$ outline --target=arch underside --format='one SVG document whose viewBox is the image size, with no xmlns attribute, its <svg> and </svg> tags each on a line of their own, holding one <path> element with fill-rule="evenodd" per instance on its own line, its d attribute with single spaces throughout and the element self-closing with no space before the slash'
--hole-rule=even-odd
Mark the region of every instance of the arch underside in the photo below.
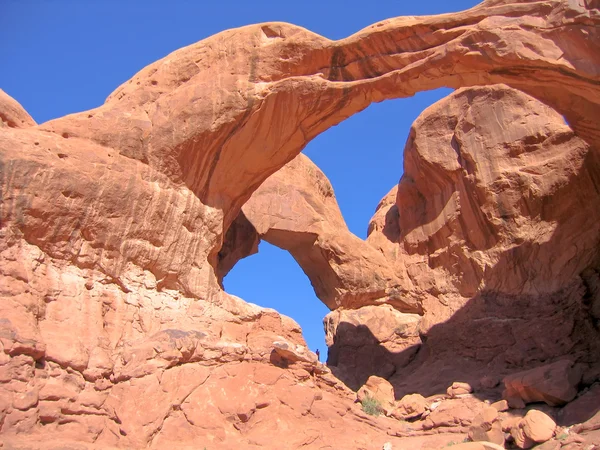
<svg viewBox="0 0 600 450">
<path fill-rule="evenodd" d="M 343 40 L 331 41 L 299 27 L 281 23 L 254 25 L 227 31 L 173 53 L 147 67 L 115 91 L 99 109 L 47 122 L 40 129 L 89 139 L 118 150 L 120 154 L 143 161 L 176 182 L 186 184 L 203 203 L 222 211 L 226 230 L 248 198 L 266 178 L 296 156 L 313 137 L 376 101 L 411 96 L 416 92 L 446 86 L 452 88 L 503 83 L 527 93 L 558 110 L 580 137 L 597 149 L 600 142 L 598 127 L 600 76 L 597 63 L 599 10 L 582 2 L 557 2 L 485 2 L 465 12 L 438 16 L 397 18 L 375 24 Z"/>
<path fill-rule="evenodd" d="M 93 230 L 95 223 L 88 223 L 87 239 L 91 248 L 83 264 L 107 271 L 100 249 L 112 248 L 118 263 L 110 265 L 110 276 L 119 281 L 129 264 L 151 271 L 163 289 L 174 289 L 195 298 L 209 298 L 219 292 L 225 236 L 246 202 L 268 177 L 294 159 L 312 138 L 374 102 L 413 95 L 419 91 L 435 88 L 503 84 L 525 92 L 552 107 L 566 118 L 574 132 L 596 153 L 600 143 L 600 74 L 596 63 L 600 48 L 598 33 L 599 13 L 590 3 L 556 1 L 544 2 L 486 2 L 461 13 L 423 17 L 400 17 L 375 24 L 345 39 L 334 42 L 299 27 L 282 23 L 253 25 L 224 32 L 177 51 L 143 69 L 114 92 L 100 108 L 47 122 L 36 129 L 66 138 L 65 143 L 84 139 L 118 154 L 125 165 L 133 165 L 144 180 L 170 184 L 180 193 L 188 192 L 176 202 L 185 213 L 177 226 L 149 231 L 127 226 L 117 227 L 116 236 L 109 239 L 110 232 Z M 422 312 L 422 301 L 405 274 L 391 274 L 378 253 L 366 250 L 378 268 L 376 279 L 358 276 L 358 297 L 333 273 L 325 284 L 314 280 L 328 270 L 317 269 L 312 279 L 321 298 L 331 308 L 388 303 L 406 312 Z M 322 261 L 336 259 L 336 251 L 321 246 L 318 254 L 296 253 L 297 258 L 309 258 L 305 266 L 329 267 Z M 64 253 L 64 247 L 48 240 L 44 248 L 52 254 Z M 58 235 L 81 225 L 57 221 Z M 76 251 L 66 247 L 76 264 L 82 262 Z M 130 211 L 123 209 L 117 221 L 127 221 Z M 373 282 L 376 288 L 366 293 L 361 284 Z M 117 249 L 117 241 L 129 243 Z"/>
</svg>

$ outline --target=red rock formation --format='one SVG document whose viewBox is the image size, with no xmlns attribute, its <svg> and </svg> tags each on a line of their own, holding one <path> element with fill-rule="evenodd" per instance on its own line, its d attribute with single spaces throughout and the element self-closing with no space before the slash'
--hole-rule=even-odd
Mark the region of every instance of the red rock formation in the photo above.
<svg viewBox="0 0 600 450">
<path fill-rule="evenodd" d="M 573 367 L 572 361 L 562 360 L 549 365 L 539 367 L 523 372 L 512 374 L 504 379 L 505 390 L 502 395 L 509 403 L 516 402 L 519 407 L 524 407 L 525 403 L 544 402 L 552 406 L 567 404 L 576 397 L 578 390 L 577 388 L 581 380 L 581 372 L 579 367 Z"/>
<path fill-rule="evenodd" d="M 330 255 L 320 261 L 336 273 L 320 286 L 328 304 L 360 306 L 361 299 L 379 312 L 398 307 L 424 312 L 417 329 L 399 312 L 400 337 L 409 329 L 411 339 L 427 341 L 423 352 L 390 356 L 398 396 L 402 395 L 403 369 L 415 371 L 410 387 L 436 390 L 449 376 L 440 365 L 465 360 L 460 369 L 468 372 L 471 363 L 521 366 L 571 352 L 582 362 L 592 362 L 597 334 L 582 298 L 595 302 L 597 230 L 597 150 L 600 146 L 597 9 L 589 2 L 487 2 L 466 12 L 435 17 L 390 19 L 335 43 L 296 26 L 277 23 L 255 25 L 225 32 L 178 51 L 144 69 L 117 90 L 98 108 L 37 126 L 15 101 L 0 94 L 0 222 L 0 431 L 7 446 L 43 446 L 48 442 L 130 448 L 209 444 L 211 448 L 268 447 L 277 442 L 279 448 L 376 446 L 413 432 L 389 418 L 371 419 L 352 403 L 354 397 L 305 350 L 299 327 L 291 320 L 222 292 L 218 277 L 256 244 L 222 251 L 224 237 L 247 200 L 268 177 L 294 158 L 312 137 L 374 102 L 444 85 L 456 87 L 504 82 L 547 102 L 568 119 L 577 137 L 552 112 L 527 96 L 498 88 L 461 92 L 436 108 L 441 154 L 436 155 L 414 135 L 415 150 L 407 149 L 407 174 L 424 164 L 435 182 L 426 190 L 413 172 L 413 186 L 400 185 L 394 207 L 409 212 L 396 218 L 393 207 L 382 206 L 369 240 L 390 262 L 391 271 L 367 245 L 358 244 L 386 273 L 371 291 L 362 278 L 354 285 L 346 283 L 360 257 L 348 251 L 340 265 Z M 477 100 L 496 95 L 520 106 L 501 113 L 515 135 L 498 134 L 469 119 L 470 109 L 493 107 Z M 427 417 L 427 428 L 457 423 L 448 406 Z M 348 353 L 339 323 L 335 326 L 339 361 Z M 271 240 L 277 223 L 266 222 L 258 231 Z M 401 300 L 386 280 L 405 280 Z M 407 343 L 389 333 L 391 352 Z M 421 192 L 432 197 L 421 207 L 413 200 Z M 522 113 L 522 107 L 533 108 L 544 119 Z M 347 291 L 332 295 L 330 282 Z M 482 148 L 476 136 L 494 139 Z M 445 446 L 448 435 L 429 441 Z M 581 273 L 590 280 L 587 298 Z M 423 374 L 438 371 L 436 383 Z M 537 271 L 532 260 L 548 263 Z M 354 378 L 365 377 L 372 368 L 367 367 Z M 427 134 L 427 122 L 414 128 Z M 455 124 L 449 113 L 463 115 Z"/>
<path fill-rule="evenodd" d="M 210 226 L 208 261 L 216 268 L 223 230 L 227 229 L 251 194 L 266 178 L 298 154 L 310 139 L 376 100 L 412 95 L 417 91 L 443 86 L 460 86 L 504 82 L 546 101 L 567 117 L 577 133 L 596 146 L 599 134 L 597 127 L 599 89 L 595 61 L 598 54 L 596 30 L 597 11 L 589 6 L 555 0 L 547 3 L 523 2 L 512 4 L 485 3 L 464 13 L 421 18 L 399 18 L 376 24 L 344 40 L 333 42 L 298 27 L 277 23 L 258 25 L 227 31 L 176 52 L 151 65 L 115 91 L 101 108 L 51 121 L 41 128 L 62 135 L 89 139 L 145 164 L 179 184 L 184 183 L 225 225 L 219 230 Z M 195 284 L 198 276 L 185 270 L 181 284 Z"/>
<path fill-rule="evenodd" d="M 405 172 L 398 186 L 384 198 L 371 222 L 367 242 L 380 251 L 395 269 L 397 278 L 408 281 L 403 288 L 421 300 L 424 312 L 413 337 L 377 338 L 387 326 L 372 320 L 378 314 L 365 308 L 345 313 L 355 319 L 338 320 L 335 312 L 330 315 L 336 326 L 330 329 L 334 372 L 354 389 L 373 374 L 391 377 L 398 395 L 420 392 L 429 395 L 443 392 L 453 381 L 462 379 L 480 386 L 480 377 L 514 372 L 517 367 L 532 367 L 557 357 L 572 356 L 587 364 L 596 364 L 598 333 L 593 309 L 598 297 L 587 287 L 597 260 L 600 201 L 598 194 L 600 163 L 596 153 L 572 132 L 555 111 L 519 91 L 500 86 L 460 90 L 426 110 L 415 122 L 405 149 Z M 382 312 L 390 322 L 393 315 Z M 373 354 L 379 363 L 373 365 Z"/>
<path fill-rule="evenodd" d="M 509 352 L 494 372 L 512 371 L 511 366 L 536 365 L 535 361 L 570 354 L 576 341 L 594 342 L 594 306 L 581 308 L 581 290 L 596 256 L 598 229 L 596 182 L 599 163 L 587 144 L 576 138 L 557 113 L 526 95 L 503 87 L 462 90 L 426 111 L 416 122 L 406 150 L 405 174 L 399 187 L 385 197 L 370 225 L 368 243 L 380 251 L 397 274 L 386 277 L 387 286 L 410 294 L 403 297 L 425 301 L 425 318 L 410 336 L 393 333 L 402 325 L 403 315 L 390 309 L 365 308 L 333 314 L 327 322 L 331 364 L 338 375 L 355 390 L 372 374 L 388 377 L 413 359 L 421 343 L 419 336 L 467 305 L 458 317 L 462 343 L 458 351 L 465 357 L 487 363 L 501 350 Z M 370 301 L 355 285 L 360 268 L 366 281 L 371 273 L 390 273 L 363 257 L 373 251 L 347 232 L 332 195 L 322 195 L 323 175 L 303 158 L 295 159 L 261 186 L 243 209 L 264 236 L 275 235 L 271 242 L 296 254 L 312 252 L 328 255 L 329 261 L 296 257 L 316 286 L 317 295 L 332 307 L 325 289 L 352 293 L 366 304 Z M 569 310 L 576 309 L 572 318 L 581 337 L 570 336 L 571 327 L 564 328 L 563 335 L 548 332 L 565 318 L 552 318 L 561 290 L 570 285 L 571 298 L 563 304 Z M 479 333 L 470 322 L 487 316 L 486 325 L 494 325 L 490 318 L 504 325 L 486 342 L 473 342 L 471 332 Z M 316 278 L 343 257 L 347 268 L 333 281 Z M 419 379 L 441 391 L 460 374 L 453 373 L 433 384 L 427 377 Z M 527 304 L 538 303 L 531 317 L 521 311 L 523 302 L 509 297 L 527 295 Z M 498 312 L 490 299 L 501 295 L 514 306 Z M 531 326 L 534 314 L 549 316 L 535 331 Z M 353 244 L 350 256 L 335 243 L 345 240 Z M 446 340 L 457 333 L 453 327 L 438 328 Z M 464 372 L 471 372 L 471 381 L 479 382 L 472 365 L 466 363 Z M 307 232 L 317 236 L 302 246 L 297 245 Z M 571 197 L 581 204 L 572 213 Z M 393 305 L 402 311 L 409 311 L 406 304 Z M 580 248 L 575 260 L 569 248 Z M 440 350 L 453 353 L 458 350 L 451 346 Z M 508 323 L 502 317 L 522 317 Z M 370 283 L 371 289 L 379 288 L 377 283 Z"/>
<path fill-rule="evenodd" d="M 0 136 L 2 155 L 2 226 L 0 278 L 0 409 L 2 442 L 9 446 L 44 447 L 50 438 L 57 445 L 83 445 L 91 448 L 202 445 L 223 449 L 238 445 L 269 448 L 275 439 L 281 448 L 296 448 L 303 445 L 368 445 L 380 441 L 400 442 L 386 434 L 402 432 L 395 423 L 366 416 L 354 402 L 354 397 L 306 350 L 297 323 L 274 312 L 247 304 L 213 286 L 209 298 L 192 297 L 198 286 L 179 283 L 179 269 L 198 270 L 197 251 L 206 241 L 207 210 L 191 192 L 139 162 L 82 139 L 59 136 L 31 127 L 5 128 Z M 282 345 L 306 359 L 273 358 Z M 28 117 L 10 101 L 13 117 Z M 451 441 L 451 434 L 433 439 L 441 445 Z M 343 432 L 354 421 L 357 435 Z M 292 424 L 302 422 L 300 432 Z"/>
<path fill-rule="evenodd" d="M 527 413 L 527 414 L 518 425 L 511 430 L 511 433 L 518 448 L 527 449 L 532 447 L 537 443 L 542 443 L 548 441 L 554 434 L 556 423 L 547 415 L 540 411 L 532 410 Z"/>
<path fill-rule="evenodd" d="M 0 127 L 25 128 L 30 126 L 37 125 L 31 117 L 21 106 L 21 105 L 3 91 L 0 88 Z"/>
<path fill-rule="evenodd" d="M 310 279 L 317 295 L 330 309 L 342 308 L 355 308 L 371 304 L 387 303 L 402 311 L 409 312 L 421 312 L 420 303 L 413 297 L 404 294 L 404 281 L 397 278 L 389 263 L 380 253 L 349 231 L 342 216 L 330 183 L 323 173 L 305 155 L 299 155 L 264 182 L 245 205 L 233 229 L 241 229 L 237 223 L 244 217 L 252 224 L 260 238 L 290 252 Z M 244 248 L 244 242 L 252 242 L 253 238 L 242 235 L 246 239 L 239 239 L 236 248 Z"/>
<path fill-rule="evenodd" d="M 500 445 L 504 445 L 505 438 L 502 430 L 502 426 L 498 416 L 498 411 L 490 406 L 484 409 L 481 414 L 474 418 L 469 431 L 469 436 L 472 441 L 483 441 L 492 442 Z"/>
</svg>

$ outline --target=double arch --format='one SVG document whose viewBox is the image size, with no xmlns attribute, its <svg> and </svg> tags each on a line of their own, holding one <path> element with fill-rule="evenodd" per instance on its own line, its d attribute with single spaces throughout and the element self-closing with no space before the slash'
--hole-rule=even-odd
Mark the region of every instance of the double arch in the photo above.
<svg viewBox="0 0 600 450">
<path fill-rule="evenodd" d="M 145 68 L 110 95 L 105 104 L 91 112 L 72 115 L 43 124 L 41 128 L 64 136 L 86 138 L 117 150 L 121 155 L 142 161 L 180 185 L 184 184 L 207 206 L 219 217 L 211 220 L 216 239 L 207 239 L 206 260 L 215 269 L 218 264 L 218 255 L 225 233 L 249 197 L 269 176 L 297 156 L 311 139 L 374 102 L 410 96 L 417 92 L 445 86 L 452 88 L 503 83 L 532 95 L 562 113 L 576 133 L 596 150 L 600 147 L 600 63 L 600 12 L 592 0 L 514 1 L 490 0 L 461 13 L 422 17 L 401 17 L 377 23 L 347 38 L 334 42 L 295 25 L 280 23 L 259 24 L 226 31 L 175 52 Z M 96 125 L 88 123 L 92 114 Z"/>
</svg>

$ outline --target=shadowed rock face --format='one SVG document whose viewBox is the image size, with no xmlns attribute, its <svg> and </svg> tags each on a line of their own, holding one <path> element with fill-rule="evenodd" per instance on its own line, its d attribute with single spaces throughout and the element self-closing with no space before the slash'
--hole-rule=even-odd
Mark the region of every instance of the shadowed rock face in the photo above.
<svg viewBox="0 0 600 450">
<path fill-rule="evenodd" d="M 398 185 L 397 201 L 399 241 L 408 255 L 428 255 L 430 267 L 445 269 L 450 284 L 463 296 L 469 297 L 481 290 L 508 294 L 538 294 L 554 292 L 567 284 L 593 262 L 596 256 L 599 234 L 598 215 L 599 158 L 586 143 L 577 137 L 556 112 L 537 101 L 517 91 L 493 87 L 460 91 L 427 109 L 414 124 L 405 149 L 405 174 Z M 432 292 L 445 290 L 443 285 L 432 286 Z"/>
<path fill-rule="evenodd" d="M 414 123 L 405 150 L 404 174 L 398 186 L 383 200 L 371 222 L 367 243 L 348 233 L 329 186 L 304 155 L 298 157 L 264 182 L 242 209 L 260 236 L 292 253 L 313 282 L 317 295 L 328 304 L 327 292 L 350 293 L 362 303 L 340 303 L 343 308 L 329 315 L 325 323 L 330 351 L 328 362 L 348 385 L 356 390 L 373 374 L 397 380 L 408 393 L 418 390 L 434 393 L 461 376 L 475 382 L 489 370 L 499 375 L 514 366 L 527 366 L 553 358 L 578 354 L 582 361 L 593 364 L 597 334 L 595 308 L 597 295 L 586 287 L 593 276 L 600 233 L 599 160 L 588 144 L 578 138 L 555 111 L 520 91 L 501 86 L 462 89 L 427 109 Z M 411 310 L 408 302 L 384 307 L 369 301 L 368 294 L 379 289 L 406 292 L 423 310 Z M 411 371 L 436 366 L 449 372 L 446 379 L 436 371 L 429 376 L 410 377 Z M 471 362 L 462 366 L 452 362 L 458 355 Z M 334 280 L 321 275 L 330 271 L 338 275 Z M 413 324 L 410 332 L 404 331 L 407 321 Z"/>
<path fill-rule="evenodd" d="M 491 291 L 510 295 L 551 293 L 563 287 L 595 262 L 599 232 L 596 207 L 598 203 L 598 157 L 591 147 L 576 136 L 555 111 L 517 91 L 499 87 L 460 90 L 429 108 L 415 121 L 405 148 L 404 174 L 399 184 L 383 201 L 371 222 L 368 241 L 398 265 L 400 270 L 408 270 L 415 286 L 435 295 L 455 293 L 467 298 L 481 291 Z M 419 259 L 431 269 L 418 272 Z"/>
<path fill-rule="evenodd" d="M 406 158 L 414 173 L 400 184 L 395 201 L 388 195 L 373 221 L 368 243 L 354 241 L 361 255 L 348 250 L 353 236 L 328 237 L 325 224 L 311 228 L 309 240 L 298 239 L 292 226 L 253 216 L 250 204 L 243 234 L 259 234 L 291 251 L 311 276 L 311 265 L 332 271 L 313 284 L 329 307 L 369 305 L 375 318 L 392 307 L 423 314 L 420 318 L 391 313 L 404 327 L 388 323 L 371 345 L 385 338 L 386 351 L 404 353 L 404 332 L 420 351 L 386 357 L 397 391 L 417 387 L 433 390 L 426 373 L 438 372 L 437 385 L 445 381 L 460 360 L 463 373 L 472 361 L 473 375 L 490 359 L 500 368 L 525 365 L 570 352 L 582 361 L 595 355 L 598 279 L 593 261 L 597 240 L 597 154 L 599 133 L 598 10 L 589 2 L 487 2 L 466 12 L 433 17 L 391 19 L 335 42 L 289 24 L 271 23 L 230 30 L 175 52 L 141 71 L 113 93 L 101 107 L 36 126 L 27 113 L 3 93 L 0 97 L 0 298 L 0 420 L 3 442 L 40 446 L 40 442 L 78 441 L 101 448 L 210 444 L 210 448 L 268 447 L 277 440 L 290 448 L 311 445 L 341 447 L 370 446 L 382 436 L 402 436 L 403 426 L 365 417 L 352 403 L 352 395 L 321 367 L 271 363 L 274 341 L 307 355 L 299 328 L 293 321 L 222 292 L 218 280 L 239 257 L 255 248 L 256 238 L 245 248 L 222 246 L 226 233 L 252 194 L 272 174 L 294 159 L 310 139 L 374 102 L 437 87 L 506 83 L 548 103 L 568 119 L 575 133 L 556 125 L 557 114 L 539 108 L 551 125 L 507 111 L 497 116 L 513 126 L 526 119 L 534 125 L 482 147 L 476 137 L 501 138 L 467 117 L 482 95 L 511 95 L 526 108 L 539 104 L 520 94 L 498 94 L 498 89 L 460 93 L 438 111 L 441 153 L 432 152 L 417 131 L 430 129 L 417 124 Z M 360 308 L 346 317 L 340 309 L 329 323 L 337 341 L 338 375 L 353 367 L 341 364 L 350 347 L 364 355 L 371 350 L 344 338 L 339 324 L 362 324 Z M 354 270 L 364 256 L 379 273 Z M 427 187 L 419 182 L 419 170 L 436 180 Z M 475 323 L 487 341 L 472 341 Z M 404 368 L 420 382 L 405 384 Z M 497 361 L 498 349 L 514 346 Z M 454 124 L 451 114 L 462 114 L 463 120 Z M 332 206 L 321 214 L 331 220 Z M 351 375 L 358 383 L 365 371 Z M 428 366 L 432 354 L 439 365 Z M 414 200 L 429 195 L 423 205 Z"/>
<path fill-rule="evenodd" d="M 593 309 L 600 299 L 593 286 L 597 275 L 600 208 L 600 161 L 594 149 L 575 135 L 555 111 L 519 92 L 498 87 L 460 90 L 426 110 L 414 124 L 405 149 L 405 172 L 398 186 L 395 203 L 383 205 L 373 220 L 368 241 L 378 246 L 399 267 L 407 271 L 415 286 L 429 293 L 423 305 L 425 311 L 421 330 L 427 342 L 413 366 L 395 374 L 396 383 L 409 390 L 416 388 L 424 389 L 433 369 L 459 372 L 447 376 L 461 377 L 476 383 L 483 374 L 510 372 L 517 366 L 535 366 L 554 358 L 569 357 L 591 365 L 598 364 L 599 326 Z M 397 220 L 386 225 L 394 230 L 398 245 L 382 237 L 383 217 L 394 210 L 398 211 Z M 412 385 L 406 378 L 410 372 L 418 382 Z"/>
<path fill-rule="evenodd" d="M 466 379 L 476 384 L 483 375 L 507 373 L 519 366 L 533 366 L 554 358 L 570 356 L 588 364 L 597 364 L 598 322 L 593 310 L 599 299 L 592 286 L 598 257 L 600 196 L 600 159 L 587 143 L 578 138 L 555 111 L 521 92 L 501 86 L 461 89 L 424 111 L 414 124 L 405 147 L 403 176 L 399 184 L 384 198 L 370 224 L 367 242 L 382 252 L 399 274 L 407 274 L 412 291 L 422 293 L 424 314 L 419 327 L 421 341 L 417 359 L 407 359 L 415 353 L 414 342 L 398 337 L 397 342 L 414 346 L 400 352 L 386 351 L 382 361 L 398 360 L 395 373 L 387 369 L 399 392 L 435 393 L 455 379 Z M 337 354 L 340 361 L 349 361 L 344 368 L 350 385 L 361 384 L 377 368 L 355 356 L 380 351 L 380 341 L 344 346 L 345 337 L 333 328 L 330 333 Z M 359 323 L 352 327 L 337 322 L 337 328 L 353 334 Z M 375 328 L 362 322 L 374 335 Z"/>
</svg>

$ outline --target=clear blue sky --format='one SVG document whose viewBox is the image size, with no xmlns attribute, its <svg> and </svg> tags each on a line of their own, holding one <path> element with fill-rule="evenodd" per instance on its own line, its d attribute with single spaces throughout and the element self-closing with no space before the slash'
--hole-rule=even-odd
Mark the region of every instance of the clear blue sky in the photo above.
<svg viewBox="0 0 600 450">
<path fill-rule="evenodd" d="M 331 39 L 342 38 L 380 20 L 396 16 L 434 14 L 464 10 L 479 3 L 473 0 L 429 1 L 387 0 L 364 1 L 344 0 L 255 0 L 221 1 L 181 0 L 0 0 L 0 87 L 20 102 L 38 123 L 100 105 L 111 92 L 145 66 L 175 50 L 226 29 L 264 21 L 284 21 L 300 25 Z M 351 231 L 364 239 L 368 222 L 381 198 L 397 183 L 402 173 L 402 151 L 411 124 L 423 109 L 449 93 L 446 88 L 413 97 L 374 105 L 321 135 L 308 145 L 305 152 L 331 180 L 343 214 Z M 226 290 L 254 303 L 274 308 L 299 322 L 311 349 L 320 348 L 323 360 L 326 354 L 321 320 L 329 310 L 316 298 L 308 280 L 289 254 L 262 242 L 259 254 L 241 261 L 225 279 Z"/>
</svg>

